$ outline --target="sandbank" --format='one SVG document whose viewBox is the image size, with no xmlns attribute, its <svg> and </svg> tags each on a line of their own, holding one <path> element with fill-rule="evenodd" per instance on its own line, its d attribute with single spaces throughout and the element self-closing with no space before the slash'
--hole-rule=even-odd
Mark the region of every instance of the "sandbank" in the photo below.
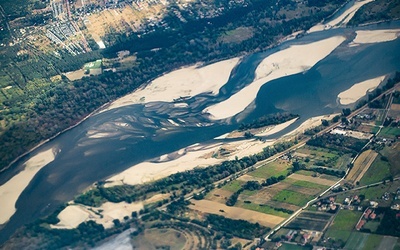
<svg viewBox="0 0 400 250">
<path fill-rule="evenodd" d="M 345 11 L 341 15 L 325 24 L 318 24 L 314 26 L 308 30 L 309 33 L 318 31 L 322 31 L 327 29 L 339 27 L 347 25 L 348 22 L 352 19 L 359 8 L 368 3 L 373 1 L 375 0 L 365 0 L 363 1 L 358 1 L 354 2 L 353 6 L 352 6 Z"/>
<path fill-rule="evenodd" d="M 335 114 L 327 115 L 323 115 L 310 118 L 305 121 L 297 128 L 289 133 L 285 135 L 285 137 L 289 137 L 297 134 L 304 133 L 305 131 L 318 126 L 322 124 L 322 120 L 330 120 L 334 117 L 341 114 L 337 113 Z"/>
<path fill-rule="evenodd" d="M 375 89 L 378 85 L 382 83 L 386 76 L 384 75 L 355 84 L 350 88 L 342 92 L 338 95 L 338 97 L 340 104 L 344 105 L 348 105 L 354 103 L 358 100 L 364 96 L 369 92 Z"/>
<path fill-rule="evenodd" d="M 94 207 L 86 206 L 78 204 L 70 204 L 57 216 L 60 221 L 55 225 L 51 225 L 52 228 L 63 229 L 69 229 L 76 228 L 80 224 L 89 220 L 92 220 L 99 224 L 101 224 L 106 228 L 112 228 L 114 225 L 113 220 L 117 219 L 123 221 L 125 216 L 130 216 L 133 211 L 139 212 L 144 207 L 142 202 L 134 203 L 129 203 L 123 202 L 117 203 L 107 202 L 98 207 Z"/>
<path fill-rule="evenodd" d="M 204 113 L 210 113 L 210 118 L 216 120 L 229 118 L 241 112 L 254 101 L 259 90 L 264 84 L 272 80 L 306 71 L 312 67 L 321 60 L 327 56 L 345 40 L 345 37 L 341 36 L 336 36 L 329 38 L 312 43 L 303 45 L 295 45 L 271 55 L 264 59 L 257 68 L 255 81 L 250 84 L 226 100 L 211 106 L 203 110 Z"/>
<path fill-rule="evenodd" d="M 5 224 L 16 211 L 15 205 L 20 195 L 40 169 L 42 168 L 54 160 L 55 154 L 53 149 L 49 149 L 39 153 L 32 157 L 24 163 L 25 168 L 0 187 L 0 224 Z"/>
<path fill-rule="evenodd" d="M 197 95 L 201 93 L 211 93 L 215 95 L 219 92 L 219 90 L 228 80 L 233 69 L 241 59 L 237 57 L 231 59 L 222 61 L 202 67 L 198 67 L 197 65 L 180 69 L 166 74 L 154 80 L 147 85 L 111 103 L 110 106 L 102 111 L 113 109 L 124 106 L 140 103 L 145 103 L 157 101 L 172 102 L 181 97 L 187 97 Z"/>
<path fill-rule="evenodd" d="M 354 40 L 348 45 L 351 46 L 356 46 L 360 44 L 376 43 L 383 42 L 391 41 L 397 39 L 400 35 L 400 29 L 387 29 L 385 30 L 362 30 L 356 31 L 356 36 Z"/>
</svg>

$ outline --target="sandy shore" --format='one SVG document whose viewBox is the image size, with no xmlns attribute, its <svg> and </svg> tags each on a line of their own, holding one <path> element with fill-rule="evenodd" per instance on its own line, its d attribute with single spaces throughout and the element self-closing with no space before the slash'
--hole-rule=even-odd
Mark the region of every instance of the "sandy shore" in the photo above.
<svg viewBox="0 0 400 250">
<path fill-rule="evenodd" d="M 51 225 L 52 228 L 65 229 L 69 229 L 76 228 L 80 224 L 85 221 L 92 220 L 99 224 L 101 224 L 106 228 L 110 228 L 114 226 L 113 220 L 117 219 L 122 222 L 125 216 L 131 217 L 131 213 L 134 211 L 138 212 L 145 207 L 142 202 L 136 203 L 128 203 L 124 202 L 116 203 L 107 202 L 98 207 L 94 207 L 86 206 L 78 204 L 72 204 L 68 206 L 57 216 L 60 220 L 56 225 Z"/>
<path fill-rule="evenodd" d="M 282 130 L 290 125 L 295 122 L 298 118 L 294 118 L 294 119 L 288 121 L 284 123 L 278 125 L 270 126 L 264 129 L 259 133 L 255 134 L 257 136 L 267 136 L 272 135 Z"/>
<path fill-rule="evenodd" d="M 158 101 L 171 102 L 175 99 L 188 96 L 193 96 L 201 93 L 205 93 L 209 92 L 215 95 L 219 90 L 228 80 L 233 68 L 237 65 L 241 58 L 237 57 L 231 59 L 222 61 L 202 67 L 194 66 L 183 68 L 166 74 L 154 80 L 149 84 L 142 88 L 113 102 L 105 109 L 103 111 L 138 103 L 144 103 Z"/>
<path fill-rule="evenodd" d="M 216 120 L 229 118 L 241 112 L 254 101 L 259 90 L 264 84 L 272 80 L 306 71 L 328 55 L 346 39 L 342 36 L 336 36 L 327 39 L 304 45 L 296 45 L 275 53 L 269 56 L 260 63 L 256 70 L 256 78 L 253 82 L 226 100 L 222 102 L 206 108 L 203 112 L 210 114 L 211 118 Z M 309 52 L 313 50 L 313 54 Z"/>
<path fill-rule="evenodd" d="M 25 162 L 25 169 L 16 175 L 0 187 L 0 224 L 5 224 L 16 211 L 15 205 L 20 195 L 30 182 L 39 170 L 49 163 L 53 161 L 55 157 L 54 151 L 52 148 L 47 150 L 39 153 L 31 158 Z"/>
<path fill-rule="evenodd" d="M 339 101 L 341 105 L 346 105 L 354 103 L 358 100 L 364 96 L 369 92 L 373 90 L 382 83 L 386 76 L 384 75 L 355 84 L 352 87 L 345 91 L 341 92 L 338 96 Z"/>
<path fill-rule="evenodd" d="M 346 26 L 348 22 L 352 19 L 359 8 L 368 3 L 373 1 L 375 0 L 365 0 L 363 1 L 356 1 L 350 8 L 345 11 L 338 17 L 325 24 L 318 24 L 312 27 L 308 32 L 310 33 L 338 27 L 345 26 Z"/>
<path fill-rule="evenodd" d="M 400 35 L 400 29 L 391 29 L 389 30 L 364 30 L 356 31 L 356 38 L 348 45 L 351 46 L 357 46 L 361 44 L 375 43 L 391 41 L 397 39 Z"/>
</svg>

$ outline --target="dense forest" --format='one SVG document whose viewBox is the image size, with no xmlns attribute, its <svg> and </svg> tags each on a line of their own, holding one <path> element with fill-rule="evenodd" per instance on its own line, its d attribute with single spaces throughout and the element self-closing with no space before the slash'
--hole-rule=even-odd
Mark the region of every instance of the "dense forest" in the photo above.
<svg viewBox="0 0 400 250">
<path fill-rule="evenodd" d="M 327 1 L 323 7 L 314 6 L 311 2 L 302 6 L 303 10 L 300 15 L 293 15 L 293 10 L 298 7 L 294 1 L 270 1 L 252 0 L 247 5 L 231 9 L 218 16 L 196 20 L 188 16 L 186 23 L 177 21 L 173 10 L 164 18 L 171 28 L 167 30 L 159 29 L 143 34 L 131 34 L 130 36 L 115 34 L 117 43 L 102 51 L 97 50 L 74 57 L 61 50 L 59 57 L 52 53 L 45 53 L 37 50 L 28 40 L 0 50 L 0 70 L 1 88 L 12 86 L 12 95 L 0 90 L 0 169 L 4 168 L 14 159 L 44 140 L 51 137 L 73 125 L 105 103 L 124 95 L 164 73 L 180 67 L 202 61 L 207 63 L 239 55 L 245 53 L 263 50 L 277 43 L 279 39 L 295 31 L 307 29 L 331 14 L 345 0 Z M 115 57 L 115 52 L 126 49 L 136 54 L 137 59 L 130 69 L 118 72 L 106 72 L 102 75 L 87 77 L 72 82 L 64 77 L 57 79 L 52 76 L 82 67 L 83 63 L 104 57 Z M 240 27 L 251 27 L 252 35 L 249 39 L 239 42 L 223 42 L 220 37 Z M 30 53 L 20 54 L 22 50 Z"/>
</svg>

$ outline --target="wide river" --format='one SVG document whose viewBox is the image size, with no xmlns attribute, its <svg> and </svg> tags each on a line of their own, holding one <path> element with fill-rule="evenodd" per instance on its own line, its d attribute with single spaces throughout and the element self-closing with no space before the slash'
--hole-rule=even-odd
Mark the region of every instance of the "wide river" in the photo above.
<svg viewBox="0 0 400 250">
<path fill-rule="evenodd" d="M 319 62 L 307 72 L 280 78 L 269 82 L 261 88 L 253 105 L 237 116 L 246 121 L 268 114 L 283 111 L 299 114 L 300 119 L 281 132 L 270 137 L 275 138 L 295 128 L 310 117 L 337 112 L 343 108 L 337 100 L 338 94 L 356 83 L 380 76 L 400 71 L 400 40 L 349 47 L 348 43 L 355 37 L 354 28 L 340 28 L 308 34 L 301 38 L 285 42 L 273 49 L 245 57 L 233 71 L 227 84 L 222 88 L 217 96 L 205 94 L 195 96 L 185 101 L 189 106 L 177 106 L 172 103 L 159 102 L 126 106 L 95 114 L 76 127 L 60 135 L 17 162 L 8 170 L 0 174 L 0 185 L 4 184 L 12 177 L 23 169 L 23 163 L 39 152 L 55 147 L 59 152 L 54 161 L 47 165 L 38 172 L 18 199 L 16 206 L 17 211 L 0 232 L 0 245 L 19 227 L 51 212 L 61 204 L 69 200 L 97 181 L 103 180 L 136 164 L 180 149 L 195 143 L 212 143 L 214 138 L 237 128 L 236 118 L 229 121 L 210 121 L 201 111 L 212 104 L 223 101 L 254 80 L 256 66 L 268 55 L 294 44 L 306 44 L 334 36 L 343 35 L 349 38 L 329 55 Z M 400 29 L 400 21 L 387 24 L 374 25 L 356 29 Z M 93 131 L 106 135 L 98 138 L 89 137 Z"/>
</svg>

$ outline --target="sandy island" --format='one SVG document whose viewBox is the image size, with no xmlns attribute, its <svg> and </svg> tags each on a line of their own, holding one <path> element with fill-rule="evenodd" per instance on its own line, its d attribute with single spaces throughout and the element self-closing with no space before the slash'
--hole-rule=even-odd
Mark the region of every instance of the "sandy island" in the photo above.
<svg viewBox="0 0 400 250">
<path fill-rule="evenodd" d="M 357 46 L 361 44 L 377 43 L 391 41 L 397 39 L 400 35 L 400 29 L 388 29 L 386 30 L 364 30 L 356 31 L 356 36 L 354 40 L 349 44 L 350 48 L 352 46 Z"/>
<path fill-rule="evenodd" d="M 367 94 L 367 93 L 372 91 L 383 82 L 386 76 L 387 75 L 383 75 L 378 77 L 361 82 L 353 85 L 352 87 L 345 91 L 341 92 L 338 96 L 339 101 L 341 105 L 348 105 L 354 103 L 361 98 Z"/>
<path fill-rule="evenodd" d="M 15 205 L 20 195 L 30 182 L 39 170 L 54 160 L 55 154 L 53 149 L 49 149 L 39 153 L 31 158 L 25 162 L 25 168 L 19 173 L 13 177 L 8 181 L 0 187 L 0 224 L 5 224 L 16 211 Z"/>
<path fill-rule="evenodd" d="M 355 1 L 353 5 L 348 9 L 345 11 L 338 17 L 325 24 L 321 24 L 321 23 L 314 26 L 308 30 L 309 33 L 313 32 L 322 31 L 328 29 L 344 26 L 352 19 L 359 8 L 368 3 L 373 1 L 375 0 L 365 0 L 363 1 Z"/>
<path fill-rule="evenodd" d="M 140 103 L 154 102 L 155 101 L 171 102 L 175 99 L 182 97 L 193 96 L 203 93 L 211 93 L 215 95 L 218 94 L 219 89 L 227 82 L 233 69 L 241 59 L 237 57 L 231 59 L 222 61 L 202 67 L 198 67 L 198 65 L 184 68 L 168 73 L 154 80 L 149 84 L 111 103 L 110 106 L 103 110 L 104 111 L 124 106 Z"/>
<path fill-rule="evenodd" d="M 345 37 L 341 36 L 337 36 L 326 39 L 305 45 L 295 45 L 281 51 L 279 51 L 269 56 L 260 63 L 256 70 L 256 78 L 253 82 L 226 100 L 205 109 L 203 112 L 210 114 L 212 119 L 216 120 L 229 118 L 241 112 L 254 101 L 259 90 L 264 84 L 270 81 L 284 76 L 296 74 L 308 70 L 318 62 L 327 56 L 345 40 Z"/>
</svg>

